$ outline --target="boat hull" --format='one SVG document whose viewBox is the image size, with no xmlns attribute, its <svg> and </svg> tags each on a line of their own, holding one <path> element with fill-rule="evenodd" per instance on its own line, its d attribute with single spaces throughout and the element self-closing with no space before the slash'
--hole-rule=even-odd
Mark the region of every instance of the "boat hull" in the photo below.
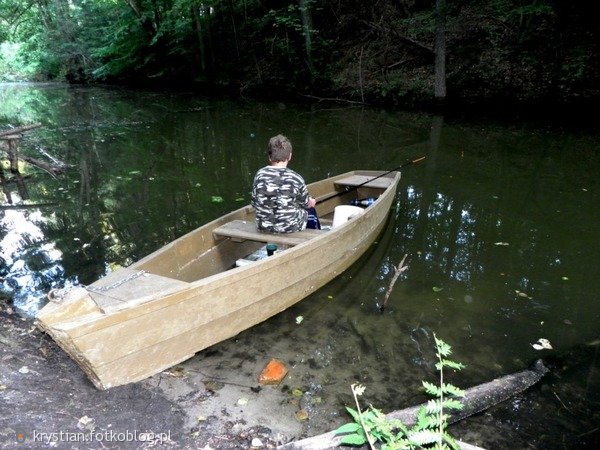
<svg viewBox="0 0 600 450">
<path fill-rule="evenodd" d="M 99 284 L 99 291 L 79 289 L 71 293 L 60 303 L 46 305 L 38 315 L 38 325 L 51 336 L 80 366 L 99 390 L 141 380 L 192 357 L 196 352 L 236 335 L 286 309 L 326 284 L 353 264 L 368 248 L 383 230 L 401 175 L 394 173 L 386 190 L 382 192 L 376 203 L 340 227 L 323 233 L 291 248 L 249 265 L 202 276 L 208 265 L 230 264 L 241 246 L 249 246 L 243 251 L 251 251 L 256 242 L 234 242 L 230 239 L 215 237 L 213 231 L 230 220 L 251 219 L 254 212 L 248 207 L 242 208 L 196 230 L 129 267 L 124 274 L 115 273 L 112 279 L 132 278 L 118 287 L 108 281 Z M 201 240 L 207 241 L 196 258 L 203 258 L 201 268 L 189 269 L 191 263 L 184 263 L 194 256 L 184 254 Z M 308 188 L 326 197 L 332 188 L 316 183 Z M 334 204 L 321 207 L 331 209 L 343 200 L 335 198 L 327 201 Z M 147 285 L 148 294 L 138 295 L 142 285 Z M 237 251 L 230 256 L 230 247 Z M 102 286 L 110 288 L 102 292 Z"/>
</svg>

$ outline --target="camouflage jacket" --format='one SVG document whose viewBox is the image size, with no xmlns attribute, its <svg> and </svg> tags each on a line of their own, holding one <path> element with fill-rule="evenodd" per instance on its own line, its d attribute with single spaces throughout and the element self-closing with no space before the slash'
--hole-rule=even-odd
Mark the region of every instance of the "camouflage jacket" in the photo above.
<svg viewBox="0 0 600 450">
<path fill-rule="evenodd" d="M 280 233 L 288 233 L 305 229 L 308 215 L 306 209 L 309 197 L 306 185 L 302 177 L 293 170 L 283 167 L 268 166 L 259 170 L 256 174 L 253 185 L 252 198 L 252 205 L 256 211 L 256 222 L 258 230 Z"/>
</svg>

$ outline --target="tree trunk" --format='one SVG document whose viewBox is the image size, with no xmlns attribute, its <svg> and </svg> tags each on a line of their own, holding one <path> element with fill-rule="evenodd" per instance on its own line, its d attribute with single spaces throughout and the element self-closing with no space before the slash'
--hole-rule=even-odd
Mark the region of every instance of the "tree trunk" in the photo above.
<svg viewBox="0 0 600 450">
<path fill-rule="evenodd" d="M 194 19 L 197 36 L 199 47 L 200 59 L 200 63 L 201 69 L 204 75 L 206 69 L 206 61 L 205 52 L 204 39 L 200 13 L 199 9 L 203 6 L 193 4 L 192 7 L 192 11 Z"/>
<path fill-rule="evenodd" d="M 435 46 L 434 48 L 435 58 L 434 96 L 437 102 L 443 103 L 446 97 L 446 48 L 445 39 L 446 17 L 446 0 L 436 0 L 436 12 L 435 35 Z"/>
<path fill-rule="evenodd" d="M 228 3 L 228 7 L 231 21 L 232 25 L 233 35 L 236 48 L 237 60 L 238 61 L 240 61 L 240 52 L 239 41 L 237 33 L 237 29 L 234 14 L 234 9 L 233 4 L 231 0 L 229 0 Z"/>
<path fill-rule="evenodd" d="M 13 202 L 11 192 L 8 186 L 6 178 L 4 172 L 3 166 L 0 164 L 0 184 L 2 187 L 5 197 L 7 203 L 12 204 Z"/>
<path fill-rule="evenodd" d="M 138 0 L 125 0 L 131 8 L 140 21 L 142 27 L 150 36 L 154 37 L 157 31 L 154 25 L 149 17 L 144 17 L 144 14 Z"/>
<path fill-rule="evenodd" d="M 10 163 L 10 170 L 13 174 L 18 173 L 18 145 L 19 137 L 14 139 L 7 139 L 8 148 L 7 152 Z"/>
<path fill-rule="evenodd" d="M 312 19 L 309 6 L 309 2 L 306 0 L 299 0 L 299 4 L 302 20 L 302 24 L 305 44 L 305 48 L 307 59 L 307 66 L 308 66 L 311 78 L 312 79 L 314 71 L 312 60 L 312 35 Z"/>
</svg>

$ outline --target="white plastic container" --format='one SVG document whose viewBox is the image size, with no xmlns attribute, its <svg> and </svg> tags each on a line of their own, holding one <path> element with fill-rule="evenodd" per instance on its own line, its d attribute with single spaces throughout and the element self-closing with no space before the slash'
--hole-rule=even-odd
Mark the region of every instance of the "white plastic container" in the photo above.
<svg viewBox="0 0 600 450">
<path fill-rule="evenodd" d="M 364 212 L 363 208 L 357 206 L 345 205 L 335 206 L 332 227 L 333 229 L 345 223 L 352 218 Z"/>
</svg>

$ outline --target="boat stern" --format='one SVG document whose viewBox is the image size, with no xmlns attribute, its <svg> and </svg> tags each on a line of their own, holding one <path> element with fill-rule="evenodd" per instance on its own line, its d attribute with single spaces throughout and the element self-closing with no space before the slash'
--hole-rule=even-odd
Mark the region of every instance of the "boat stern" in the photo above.
<svg viewBox="0 0 600 450">
<path fill-rule="evenodd" d="M 57 291 L 52 291 L 48 296 L 50 301 L 40 310 L 36 316 L 36 325 L 44 331 L 49 331 L 52 327 L 62 323 L 68 322 L 89 314 L 99 312 L 99 308 L 92 298 L 87 290 L 83 288 L 74 288 L 64 294 L 57 293 Z"/>
</svg>

